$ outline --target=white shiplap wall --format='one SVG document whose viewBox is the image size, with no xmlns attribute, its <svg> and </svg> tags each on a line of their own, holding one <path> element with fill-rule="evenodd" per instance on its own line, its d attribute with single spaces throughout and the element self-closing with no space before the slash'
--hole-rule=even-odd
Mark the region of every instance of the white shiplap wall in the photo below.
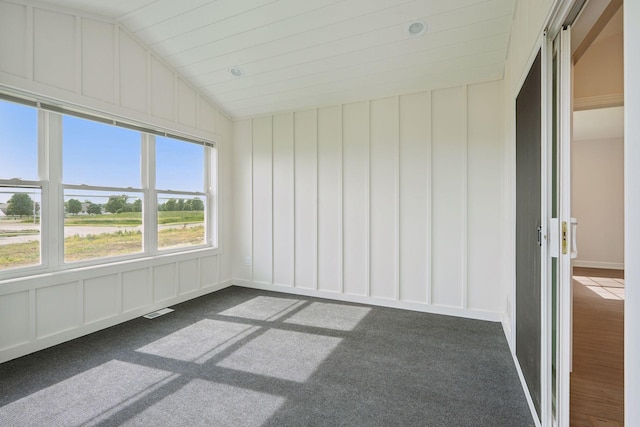
<svg viewBox="0 0 640 427">
<path fill-rule="evenodd" d="M 231 123 L 217 108 L 188 84 L 174 71 L 115 23 L 29 5 L 0 1 L 0 88 L 80 107 L 215 141 L 218 148 L 218 248 L 171 254 L 74 270 L 40 272 L 40 274 L 0 280 L 0 363 L 7 360 L 122 322 L 160 308 L 215 291 L 231 283 L 232 210 L 231 173 Z"/>
<path fill-rule="evenodd" d="M 241 285 L 500 321 L 503 305 L 500 282 L 502 195 L 502 151 L 504 140 L 503 83 L 497 81 L 256 118 L 234 122 L 234 150 L 235 238 L 234 279 Z"/>
</svg>

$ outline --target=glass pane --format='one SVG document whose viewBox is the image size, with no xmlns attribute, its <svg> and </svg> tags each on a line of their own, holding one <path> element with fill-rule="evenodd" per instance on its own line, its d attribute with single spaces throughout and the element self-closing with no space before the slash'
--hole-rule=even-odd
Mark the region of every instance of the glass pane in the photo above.
<svg viewBox="0 0 640 427">
<path fill-rule="evenodd" d="M 138 192 L 120 193 L 116 194 L 98 191 L 89 191 L 65 190 L 64 201 L 65 216 L 64 225 L 64 262 L 72 262 L 84 260 L 133 254 L 143 252 L 143 237 L 142 216 L 143 194 Z"/>
<path fill-rule="evenodd" d="M 156 188 L 164 190 L 185 191 L 197 192 L 204 191 L 204 174 L 205 164 L 204 159 L 205 147 L 195 144 L 164 137 L 156 137 Z"/>
<path fill-rule="evenodd" d="M 169 195 L 166 194 L 162 195 L 158 195 L 158 249 L 180 248 L 205 244 L 205 197 L 196 197 L 188 195 L 183 196 L 173 194 Z"/>
<path fill-rule="evenodd" d="M 67 184 L 85 184 L 95 186 L 141 188 L 141 133 L 131 130 L 69 116 L 63 116 L 63 182 Z"/>
<path fill-rule="evenodd" d="M 0 187 L 0 271 L 20 267 L 32 266 L 41 264 L 40 253 L 40 217 L 41 189 L 24 188 Z"/>
<path fill-rule="evenodd" d="M 9 179 L 16 178 L 33 181 L 38 180 L 37 128 L 37 109 L 30 107 L 0 100 L 0 179 Z"/>
</svg>

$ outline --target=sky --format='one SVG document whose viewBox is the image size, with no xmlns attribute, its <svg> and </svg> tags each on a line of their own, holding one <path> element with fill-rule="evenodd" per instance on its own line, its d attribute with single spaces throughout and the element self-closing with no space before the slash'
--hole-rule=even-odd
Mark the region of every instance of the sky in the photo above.
<svg viewBox="0 0 640 427">
<path fill-rule="evenodd" d="M 124 187 L 141 188 L 141 134 L 135 131 L 69 116 L 63 116 L 63 184 L 85 184 L 95 186 Z M 37 110 L 31 107 L 0 100 L 0 179 L 19 178 L 25 180 L 37 180 Z M 204 147 L 194 144 L 162 137 L 156 137 L 156 188 L 164 190 L 189 191 L 204 191 Z M 0 203 L 6 202 L 12 195 L 6 191 L 0 191 Z"/>
</svg>

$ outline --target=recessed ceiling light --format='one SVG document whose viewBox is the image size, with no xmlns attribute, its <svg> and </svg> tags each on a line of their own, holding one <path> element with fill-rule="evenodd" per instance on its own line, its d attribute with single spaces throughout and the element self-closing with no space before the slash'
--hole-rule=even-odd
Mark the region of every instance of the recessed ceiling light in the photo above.
<svg viewBox="0 0 640 427">
<path fill-rule="evenodd" d="M 229 69 L 229 73 L 235 77 L 242 77 L 244 74 L 243 70 L 240 68 L 236 66 L 233 67 Z"/>
<path fill-rule="evenodd" d="M 413 22 L 412 22 L 408 25 L 407 30 L 408 34 L 412 36 L 417 36 L 422 35 L 425 31 L 426 33 L 427 26 L 425 22 L 423 21 L 415 21 Z"/>
</svg>

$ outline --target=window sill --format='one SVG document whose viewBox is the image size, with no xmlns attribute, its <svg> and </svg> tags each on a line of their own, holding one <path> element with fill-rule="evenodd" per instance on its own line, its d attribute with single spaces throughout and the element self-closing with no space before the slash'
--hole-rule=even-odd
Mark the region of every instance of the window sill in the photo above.
<svg viewBox="0 0 640 427">
<path fill-rule="evenodd" d="M 87 262 L 67 264 L 57 268 L 49 268 L 37 267 L 12 271 L 0 275 L 0 295 L 11 293 L 25 289 L 19 285 L 26 280 L 34 281 L 30 288 L 37 288 L 49 286 L 54 277 L 57 282 L 60 276 L 68 276 L 69 281 L 80 280 L 98 275 L 105 275 L 118 273 L 124 270 L 141 269 L 163 264 L 210 256 L 215 256 L 221 253 L 220 248 L 208 247 L 200 247 L 189 250 L 172 251 L 168 253 L 140 254 L 134 257 L 101 259 L 99 263 L 95 262 Z"/>
</svg>

